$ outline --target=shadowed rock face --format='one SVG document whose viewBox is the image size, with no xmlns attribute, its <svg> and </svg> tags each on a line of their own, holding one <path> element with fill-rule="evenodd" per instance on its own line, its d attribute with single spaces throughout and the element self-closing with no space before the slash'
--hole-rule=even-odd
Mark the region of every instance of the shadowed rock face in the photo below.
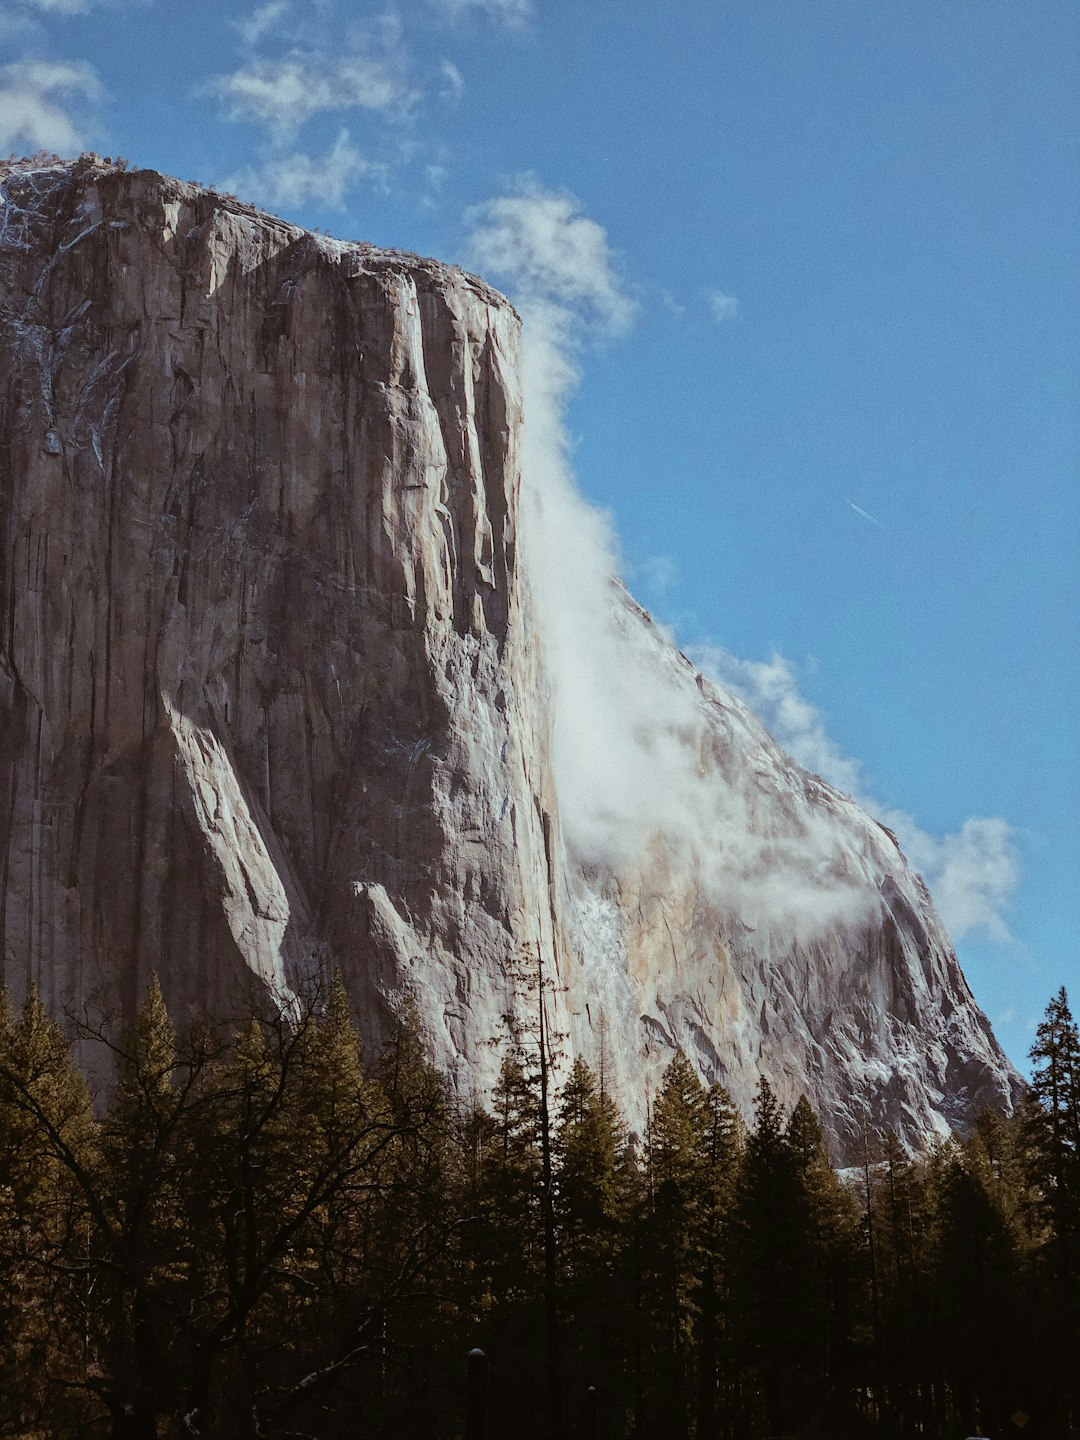
<svg viewBox="0 0 1080 1440">
<path fill-rule="evenodd" d="M 18 998 L 32 980 L 57 1014 L 86 1004 L 129 1015 L 155 970 L 175 1012 L 234 1013 L 261 992 L 284 1002 L 307 979 L 340 965 L 368 1040 L 377 1042 L 389 1002 L 411 990 L 442 1062 L 465 1090 L 491 1080 L 507 1014 L 533 1004 L 514 978 L 535 955 L 561 983 L 552 1022 L 593 1060 L 603 1031 L 606 1065 L 636 1115 L 677 1043 L 747 1106 L 763 1066 L 791 1099 L 803 1088 L 821 1106 L 844 1159 L 868 1115 L 914 1140 L 991 1104 L 1009 1109 L 1018 1083 L 971 998 L 924 889 L 886 834 L 852 804 L 785 758 L 744 708 L 704 683 L 628 599 L 613 595 L 627 623 L 696 700 L 709 739 L 702 769 L 754 772 L 754 824 L 773 833 L 828 811 L 875 903 L 864 915 L 802 943 L 734 913 L 658 847 L 647 862 L 583 866 L 563 843 L 550 762 L 548 689 L 518 550 L 519 320 L 505 300 L 456 268 L 309 234 L 192 185 L 87 159 L 71 164 L 9 166 L 0 183 L 0 910 L 4 976 Z"/>
</svg>

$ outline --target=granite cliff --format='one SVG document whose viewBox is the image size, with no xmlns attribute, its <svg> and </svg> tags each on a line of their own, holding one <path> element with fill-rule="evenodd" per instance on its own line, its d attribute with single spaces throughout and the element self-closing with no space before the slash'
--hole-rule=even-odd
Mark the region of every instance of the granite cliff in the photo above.
<svg viewBox="0 0 1080 1440">
<path fill-rule="evenodd" d="M 788 1101 L 805 1089 L 821 1109 L 842 1160 L 855 1149 L 864 1120 L 890 1124 L 912 1143 L 989 1105 L 1010 1109 L 1019 1085 L 968 989 L 927 894 L 890 835 L 850 801 L 785 757 L 746 708 L 705 681 L 618 586 L 610 588 L 610 620 L 631 676 L 653 685 L 672 711 L 663 739 L 682 759 L 649 834 L 586 834 L 558 748 L 550 651 L 521 524 L 519 321 L 509 303 L 476 278 L 433 261 L 311 234 L 196 186 L 86 157 L 76 163 L 18 162 L 0 176 L 0 922 L 3 976 L 18 997 L 32 980 L 58 1015 L 88 1003 L 129 1015 L 155 970 L 174 1011 L 234 1013 L 259 992 L 283 1004 L 310 978 L 341 967 L 362 1029 L 374 1043 L 399 995 L 415 997 L 439 1060 L 464 1090 L 490 1082 L 508 1017 L 535 1004 L 520 976 L 537 958 L 554 981 L 551 1020 L 573 1050 L 603 1062 L 627 1109 L 639 1117 L 676 1044 L 747 1106 L 763 1069 Z"/>
</svg>

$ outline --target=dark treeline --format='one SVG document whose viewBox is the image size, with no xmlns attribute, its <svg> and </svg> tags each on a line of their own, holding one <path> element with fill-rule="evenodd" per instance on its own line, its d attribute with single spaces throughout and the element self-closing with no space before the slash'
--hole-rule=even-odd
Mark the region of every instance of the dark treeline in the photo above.
<svg viewBox="0 0 1080 1440">
<path fill-rule="evenodd" d="M 865 1165 L 837 1176 L 808 1102 L 786 1115 L 763 1079 L 749 1130 L 721 1088 L 705 1089 L 681 1054 L 668 1067 L 643 1142 L 633 1143 L 602 1080 L 579 1060 L 559 1086 L 528 1043 L 510 1050 L 488 1109 L 453 1105 L 407 1009 L 380 1056 L 362 1057 L 340 983 L 294 1016 L 176 1035 L 155 984 L 125 1040 L 101 1033 L 117 1077 L 104 1107 L 96 1107 L 61 1032 L 32 994 L 19 1016 L 0 1008 L 0 1436 L 78 1436 L 448 1440 L 465 1432 L 465 1353 L 478 1346 L 488 1355 L 491 1440 L 577 1434 L 667 1440 L 784 1436 L 1065 1436 L 1077 1422 L 1080 1316 L 1080 1041 L 1063 992 L 1051 1003 L 1033 1051 L 1034 1084 L 1018 1116 L 983 1115 L 970 1137 L 949 1139 L 915 1160 L 889 1134 L 867 1137 Z"/>
</svg>

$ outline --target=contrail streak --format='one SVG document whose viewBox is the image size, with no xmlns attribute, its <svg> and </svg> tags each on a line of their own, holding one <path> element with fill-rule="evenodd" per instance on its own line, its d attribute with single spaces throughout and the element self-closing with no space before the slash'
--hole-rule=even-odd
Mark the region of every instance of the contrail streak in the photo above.
<svg viewBox="0 0 1080 1440">
<path fill-rule="evenodd" d="M 876 526 L 883 529 L 887 527 L 882 522 L 863 508 L 849 500 L 847 502 L 852 510 L 862 517 Z"/>
</svg>

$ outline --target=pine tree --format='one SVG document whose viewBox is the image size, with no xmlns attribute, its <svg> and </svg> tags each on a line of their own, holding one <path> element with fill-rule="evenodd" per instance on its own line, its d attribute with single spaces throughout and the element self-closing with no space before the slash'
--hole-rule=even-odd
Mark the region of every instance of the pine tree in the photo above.
<svg viewBox="0 0 1080 1440">
<path fill-rule="evenodd" d="M 656 1429 L 665 1413 L 672 1437 L 689 1434 L 697 1391 L 696 1336 L 700 1298 L 700 1278 L 707 1265 L 710 1166 L 707 1143 L 709 1113 L 705 1089 L 680 1049 L 666 1069 L 650 1120 L 646 1161 L 649 1204 L 639 1241 L 643 1261 L 644 1313 L 647 1329 L 648 1377 L 643 1376 L 640 1408 L 644 1425 Z"/>
<path fill-rule="evenodd" d="M 801 1324 L 802 1371 L 817 1414 L 822 1417 L 831 1398 L 852 1390 L 856 1363 L 856 1339 L 862 1319 L 861 1294 L 864 1276 L 860 1213 L 852 1191 L 840 1181 L 832 1165 L 821 1126 L 805 1095 L 797 1101 L 785 1134 L 794 1161 L 807 1221 L 807 1243 L 800 1270 L 804 1297 L 798 1319 Z M 835 1414 L 826 1423 L 835 1423 L 839 1416 Z"/>
<path fill-rule="evenodd" d="M 632 1198 L 633 1168 L 624 1128 L 610 1095 L 601 1094 L 596 1077 L 583 1059 L 577 1058 L 561 1093 L 554 1142 L 555 1202 L 559 1263 L 559 1305 L 567 1339 L 566 1382 L 573 1409 L 580 1409 L 588 1385 L 604 1395 L 609 1412 L 614 1409 L 625 1382 L 624 1359 L 618 1337 L 625 1318 L 626 1292 L 622 1259 L 625 1215 Z"/>
<path fill-rule="evenodd" d="M 182 1183 L 177 1166 L 177 1150 L 187 1091 L 179 1080 L 176 1035 L 155 975 L 131 1027 L 113 1050 L 118 1072 L 101 1132 L 101 1165 L 97 1180 L 104 1220 L 97 1228 L 98 1270 L 96 1282 L 104 1317 L 97 1360 L 106 1378 L 101 1390 L 112 1414 L 114 1436 L 155 1436 L 158 1416 L 174 1407 L 174 1351 L 177 1337 L 171 1316 L 183 1306 L 181 1273 L 184 1236 L 180 1223 Z"/>
<path fill-rule="evenodd" d="M 933 1222 L 928 1204 L 924 1165 L 914 1162 L 893 1131 L 887 1130 L 881 1139 L 869 1200 L 874 1213 L 867 1217 L 867 1233 L 873 1235 L 875 1293 L 869 1297 L 879 1344 L 877 1394 L 880 1410 L 896 1417 L 896 1424 L 903 1435 L 930 1428 L 931 1375 L 936 1361 L 932 1338 L 937 1299 L 933 1270 Z"/>
<path fill-rule="evenodd" d="M 386 1356 L 379 1378 L 384 1401 L 384 1427 L 392 1434 L 423 1434 L 441 1392 L 455 1382 L 460 1366 L 461 1239 L 458 1209 L 460 1176 L 453 1156 L 454 1133 L 446 1083 L 431 1060 L 416 1003 L 408 996 L 400 1003 L 375 1071 L 395 1132 L 380 1163 L 375 1211 L 372 1291 L 382 1302 L 380 1343 Z"/>
<path fill-rule="evenodd" d="M 949 1143 L 939 1184 L 935 1281 L 939 1327 L 937 1334 L 941 1364 L 959 1423 L 971 1434 L 977 1427 L 995 1434 L 1004 1428 L 1021 1400 L 1016 1362 L 1020 1351 L 1019 1235 L 1002 1203 L 1001 1187 L 977 1133 L 969 1141 Z"/>
<path fill-rule="evenodd" d="M 488 1112 L 476 1112 L 463 1126 L 472 1152 L 468 1162 L 472 1175 L 462 1200 L 473 1220 L 463 1236 L 464 1266 L 470 1278 L 469 1312 L 471 1341 L 489 1356 L 492 1412 L 516 1413 L 522 1393 L 538 1397 L 545 1394 L 545 1295 L 543 1213 L 543 1171 L 539 1093 L 536 1078 L 527 1071 L 520 1053 L 504 1055 Z M 522 1434 L 533 1435 L 543 1432 L 544 1407 L 537 1403 L 522 1420 Z"/>
<path fill-rule="evenodd" d="M 1049 1343 L 1058 1375 L 1080 1372 L 1080 1030 L 1074 1021 L 1064 986 L 1050 1001 L 1030 1054 L 1033 1066 L 1030 1104 L 1028 1108 L 1028 1131 L 1041 1197 L 1040 1207 L 1048 1230 L 1038 1261 L 1053 1317 Z M 1059 1424 L 1075 1424 L 1080 1414 L 1080 1386 L 1067 1386 L 1058 1393 Z"/>
<path fill-rule="evenodd" d="M 75 1421 L 83 1414 L 78 1388 L 87 1381 L 87 1352 L 84 1340 L 92 1303 L 86 1252 L 92 1218 L 87 1200 L 97 1138 L 88 1089 L 78 1073 L 59 1027 L 49 1019 L 35 990 L 31 989 L 18 1022 L 14 1019 L 6 991 L 0 990 L 0 1284 L 5 1301 L 0 1310 L 0 1419 L 17 1433 L 33 1423 Z"/>
<path fill-rule="evenodd" d="M 1068 1285 L 1076 1279 L 1080 1236 L 1080 1031 L 1072 1016 L 1064 986 L 1049 1004 L 1030 1053 L 1033 1065 L 1031 1094 L 1036 1103 L 1036 1143 L 1042 1167 L 1046 1201 L 1060 1254 L 1061 1280 Z"/>
<path fill-rule="evenodd" d="M 730 1295 L 725 1258 L 728 1226 L 735 1198 L 735 1187 L 744 1139 L 744 1127 L 728 1091 L 716 1083 L 706 1092 L 703 1154 L 704 1202 L 702 1212 L 702 1255 L 696 1327 L 698 1383 L 697 1437 L 701 1440 L 711 1440 L 728 1429 L 734 1412 L 736 1379 L 726 1332 Z"/>
<path fill-rule="evenodd" d="M 741 1366 L 743 1423 L 767 1426 L 773 1432 L 788 1431 L 806 1419 L 811 1407 L 804 1361 L 802 1307 L 808 1302 L 807 1259 L 811 1237 L 811 1220 L 794 1153 L 788 1139 L 780 1104 L 768 1080 L 762 1077 L 755 1104 L 755 1124 L 748 1137 L 738 1177 L 729 1244 L 733 1289 L 733 1331 Z"/>
<path fill-rule="evenodd" d="M 524 1023 L 520 1014 L 505 1015 L 512 1036 L 514 1058 L 527 1082 L 535 1084 L 535 1109 L 540 1166 L 539 1212 L 542 1255 L 542 1299 L 544 1342 L 544 1386 L 547 1432 L 555 1440 L 562 1437 L 564 1400 L 561 1367 L 562 1336 L 558 1312 L 558 1267 L 553 1150 L 554 1116 L 554 1079 L 563 1035 L 554 1029 L 549 1015 L 553 1000 L 561 992 L 558 980 L 558 921 L 553 909 L 553 963 L 549 962 L 545 948 L 539 941 L 521 950 L 508 975 L 527 1002 Z M 550 861 L 552 840 L 551 817 L 545 813 L 542 818 L 545 847 Z"/>
</svg>

